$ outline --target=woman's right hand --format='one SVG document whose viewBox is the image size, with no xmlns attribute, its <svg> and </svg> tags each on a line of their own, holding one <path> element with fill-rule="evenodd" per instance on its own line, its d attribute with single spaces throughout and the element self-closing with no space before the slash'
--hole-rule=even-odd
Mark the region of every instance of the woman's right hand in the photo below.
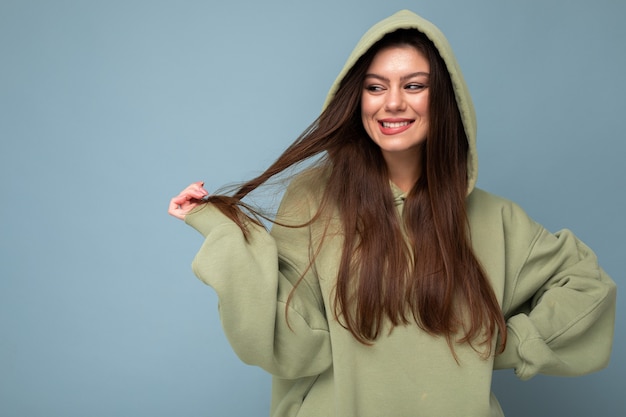
<svg viewBox="0 0 626 417">
<path fill-rule="evenodd" d="M 179 219 L 184 220 L 186 215 L 197 206 L 204 203 L 203 199 L 210 194 L 203 188 L 204 182 L 199 181 L 192 184 L 187 187 L 178 195 L 170 200 L 168 212 L 171 215 Z"/>
</svg>

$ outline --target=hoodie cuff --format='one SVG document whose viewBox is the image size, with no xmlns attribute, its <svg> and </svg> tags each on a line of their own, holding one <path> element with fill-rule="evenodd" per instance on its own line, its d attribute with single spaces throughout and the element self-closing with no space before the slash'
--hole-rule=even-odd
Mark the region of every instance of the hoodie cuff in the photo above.
<svg viewBox="0 0 626 417">
<path fill-rule="evenodd" d="M 186 215 L 184 221 L 189 225 L 195 229 L 205 237 L 214 229 L 219 226 L 232 223 L 233 222 L 212 204 L 204 204 L 195 208 Z"/>
<path fill-rule="evenodd" d="M 501 369 L 508 368 L 514 368 L 517 376 L 523 380 L 527 380 L 541 372 L 549 371 L 553 367 L 561 362 L 560 360 L 550 348 L 533 324 L 530 318 L 524 314 L 519 314 L 510 318 L 507 322 L 509 340 L 504 352 L 500 355 L 496 357 L 496 367 Z"/>
</svg>

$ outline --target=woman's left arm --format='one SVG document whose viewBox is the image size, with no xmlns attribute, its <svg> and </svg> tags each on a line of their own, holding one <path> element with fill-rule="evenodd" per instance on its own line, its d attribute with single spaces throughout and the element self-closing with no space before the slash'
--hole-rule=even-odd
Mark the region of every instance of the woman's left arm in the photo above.
<svg viewBox="0 0 626 417">
<path fill-rule="evenodd" d="M 594 372 L 607 366 L 610 357 L 614 328 L 616 293 L 616 285 L 598 264 L 594 252 L 567 230 L 552 234 L 530 219 L 523 213 L 513 213 L 517 224 L 526 222 L 524 235 L 529 238 L 527 249 L 518 262 L 513 262 L 514 271 L 510 271 L 504 296 L 503 307 L 507 323 L 508 339 L 505 351 L 495 358 L 495 368 L 514 368 L 517 375 L 522 379 L 528 379 L 539 373 L 552 375 L 573 376 Z M 513 233 L 504 240 L 515 239 L 517 234 Z M 519 241 L 510 245 L 519 247 Z"/>
</svg>

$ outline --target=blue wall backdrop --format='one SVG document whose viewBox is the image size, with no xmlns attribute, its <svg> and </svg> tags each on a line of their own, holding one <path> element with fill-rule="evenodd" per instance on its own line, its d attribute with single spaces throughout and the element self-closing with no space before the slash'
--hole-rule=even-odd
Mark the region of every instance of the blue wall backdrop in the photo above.
<svg viewBox="0 0 626 417">
<path fill-rule="evenodd" d="M 626 0 L 535 0 L 423 0 L 419 1 L 317 0 L 152 1 L 148 0 L 68 1 L 0 0 L 0 339 L 0 416 L 89 416 L 267 416 L 270 378 L 258 369 L 241 364 L 229 348 L 220 328 L 215 294 L 193 276 L 189 265 L 202 240 L 198 234 L 166 214 L 168 200 L 190 182 L 204 179 L 209 189 L 247 178 L 263 169 L 317 116 L 327 90 L 357 40 L 371 24 L 400 9 L 409 7 L 437 24 L 450 38 L 473 94 L 479 118 L 480 186 L 516 201 L 553 232 L 568 226 L 596 251 L 605 269 L 623 288 L 626 251 L 626 186 L 624 115 L 626 52 Z M 545 416 L 621 416 L 626 408 L 626 322 L 619 302 L 614 354 L 609 368 L 582 378 L 537 377 L 522 383 L 509 371 L 496 372 L 494 388 L 508 417 Z"/>
</svg>

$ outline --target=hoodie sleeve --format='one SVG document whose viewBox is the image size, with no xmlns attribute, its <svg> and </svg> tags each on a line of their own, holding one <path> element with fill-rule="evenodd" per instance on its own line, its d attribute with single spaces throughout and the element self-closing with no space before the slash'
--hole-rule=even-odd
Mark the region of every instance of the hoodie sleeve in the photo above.
<svg viewBox="0 0 626 417">
<path fill-rule="evenodd" d="M 508 341 L 504 352 L 495 358 L 495 368 L 514 368 L 519 378 L 526 380 L 539 373 L 551 375 L 572 376 L 594 372 L 606 366 L 610 356 L 614 329 L 616 285 L 599 266 L 595 254 L 569 231 L 565 230 L 552 234 L 533 221 L 518 207 L 514 205 L 505 221 L 511 229 L 505 231 L 505 245 L 507 249 L 507 281 L 503 303 L 503 310 L 507 321 Z"/>
<path fill-rule="evenodd" d="M 308 267 L 309 227 L 274 227 L 277 237 L 270 235 L 264 228 L 251 224 L 248 242 L 244 237 L 238 226 L 211 205 L 206 205 L 188 215 L 184 220 L 205 236 L 205 241 L 193 261 L 192 268 L 197 277 L 214 289 L 218 295 L 220 317 L 224 331 L 232 347 L 240 359 L 247 364 L 259 366 L 275 376 L 289 379 L 319 374 L 331 365 L 330 338 L 321 295 L 312 284 L 312 269 Z M 279 211 L 290 210 L 300 199 L 291 197 L 288 189 Z M 307 269 L 309 273 L 297 287 L 288 303 L 288 297 L 295 285 Z M 297 213 L 304 218 L 309 213 Z"/>
</svg>

